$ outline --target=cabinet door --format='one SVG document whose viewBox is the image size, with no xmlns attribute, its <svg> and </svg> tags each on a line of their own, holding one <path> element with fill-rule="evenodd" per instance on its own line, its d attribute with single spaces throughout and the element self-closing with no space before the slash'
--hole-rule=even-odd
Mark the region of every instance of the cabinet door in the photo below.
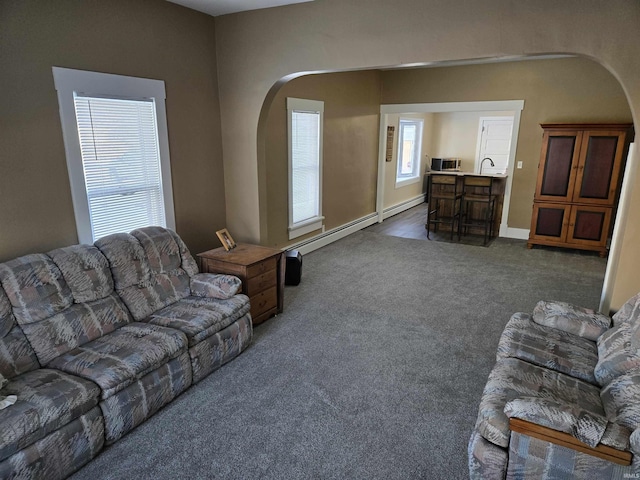
<svg viewBox="0 0 640 480">
<path fill-rule="evenodd" d="M 533 209 L 532 226 L 530 237 L 532 239 L 561 243 L 565 241 L 569 225 L 569 221 L 571 205 L 546 203 L 534 203 Z"/>
<path fill-rule="evenodd" d="M 575 244 L 597 246 L 605 246 L 607 241 L 612 213 L 612 207 L 588 206 L 576 205 L 571 208 L 568 233 L 566 242 Z"/>
<path fill-rule="evenodd" d="M 575 185 L 582 134 L 579 130 L 546 130 L 543 136 L 543 143 L 536 188 L 535 199 L 548 201 L 563 202 L 571 201 Z"/>
<path fill-rule="evenodd" d="M 625 133 L 617 131 L 585 131 L 582 136 L 577 173 L 573 197 L 573 201 L 586 204 L 614 205 L 624 148 Z"/>
</svg>

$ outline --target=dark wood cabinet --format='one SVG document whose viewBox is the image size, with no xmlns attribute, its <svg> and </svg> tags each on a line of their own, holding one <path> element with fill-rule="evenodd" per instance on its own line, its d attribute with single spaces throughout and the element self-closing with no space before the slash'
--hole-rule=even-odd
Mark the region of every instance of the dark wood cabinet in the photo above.
<svg viewBox="0 0 640 480">
<path fill-rule="evenodd" d="M 607 242 L 614 210 L 618 197 L 622 168 L 633 133 L 631 124 L 543 124 L 543 142 L 534 201 L 530 235 L 528 245 L 530 249 L 535 244 L 595 250 L 603 256 L 607 253 Z"/>
</svg>

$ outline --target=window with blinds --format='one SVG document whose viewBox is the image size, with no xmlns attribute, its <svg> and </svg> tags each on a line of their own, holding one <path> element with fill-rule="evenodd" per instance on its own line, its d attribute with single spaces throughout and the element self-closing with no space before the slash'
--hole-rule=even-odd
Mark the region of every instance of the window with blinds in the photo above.
<svg viewBox="0 0 640 480">
<path fill-rule="evenodd" d="M 289 238 L 291 239 L 322 228 L 321 196 L 322 190 L 322 130 L 324 105 L 321 101 L 287 98 L 289 137 Z"/>
<path fill-rule="evenodd" d="M 79 243 L 92 243 L 99 238 L 114 233 L 127 232 L 140 227 L 155 225 L 175 229 L 175 224 L 165 100 L 166 96 L 164 82 L 159 80 L 53 67 L 52 70 L 58 97 L 67 164 Z"/>
<path fill-rule="evenodd" d="M 136 100 L 93 97 L 76 94 L 74 99 L 93 241 L 113 233 L 130 231 L 136 228 L 152 225 L 166 226 L 165 219 L 154 99 L 146 100 Z"/>
</svg>

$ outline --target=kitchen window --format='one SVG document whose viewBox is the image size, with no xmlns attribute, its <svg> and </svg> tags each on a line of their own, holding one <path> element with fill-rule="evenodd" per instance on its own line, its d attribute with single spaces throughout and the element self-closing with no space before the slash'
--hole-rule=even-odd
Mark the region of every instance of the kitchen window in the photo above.
<svg viewBox="0 0 640 480">
<path fill-rule="evenodd" d="M 405 119 L 401 118 L 399 122 L 398 151 L 396 182 L 396 187 L 402 186 L 420 181 L 419 175 L 420 169 L 420 161 L 422 145 L 423 120 L 415 119 Z"/>
</svg>

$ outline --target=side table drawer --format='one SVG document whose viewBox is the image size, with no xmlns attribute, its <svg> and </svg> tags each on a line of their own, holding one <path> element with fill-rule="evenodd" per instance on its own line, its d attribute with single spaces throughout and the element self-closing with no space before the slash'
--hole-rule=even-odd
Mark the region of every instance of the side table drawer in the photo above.
<svg viewBox="0 0 640 480">
<path fill-rule="evenodd" d="M 250 297 L 251 307 L 251 315 L 255 318 L 268 311 L 277 307 L 277 287 L 275 286 L 255 295 Z"/>
<path fill-rule="evenodd" d="M 269 288 L 277 285 L 277 273 L 275 269 L 253 277 L 251 278 L 247 278 L 246 292 L 251 296 Z"/>
<path fill-rule="evenodd" d="M 246 274 L 247 279 L 260 275 L 270 270 L 275 270 L 276 268 L 277 261 L 276 257 L 271 257 L 261 262 L 247 267 Z"/>
</svg>

